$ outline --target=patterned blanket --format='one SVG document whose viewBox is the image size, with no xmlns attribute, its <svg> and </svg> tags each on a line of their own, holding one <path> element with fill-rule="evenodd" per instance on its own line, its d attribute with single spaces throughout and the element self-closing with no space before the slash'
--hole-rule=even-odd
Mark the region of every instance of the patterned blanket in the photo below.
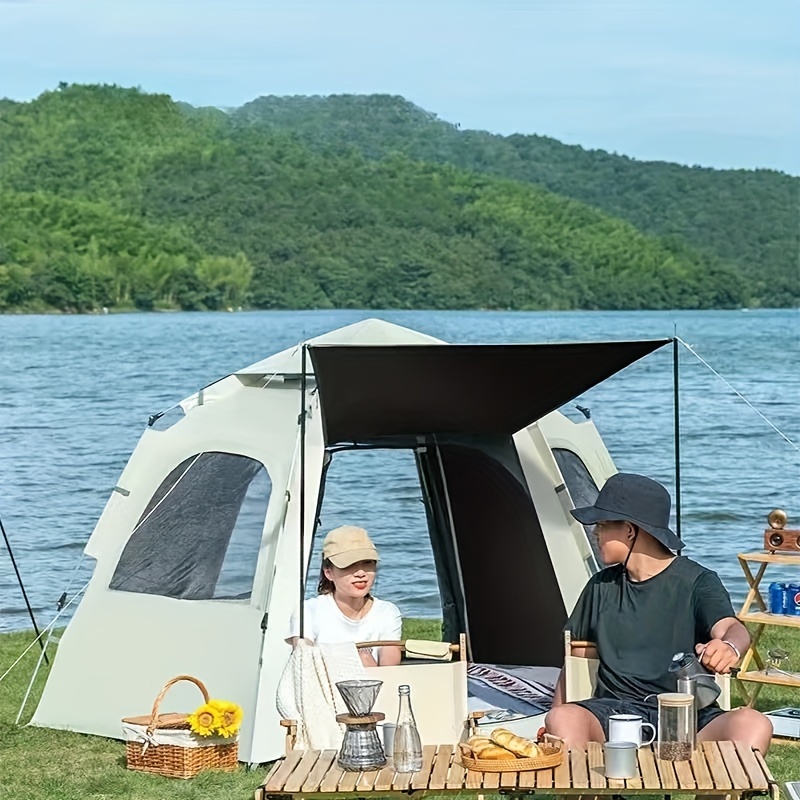
<svg viewBox="0 0 800 800">
<path fill-rule="evenodd" d="M 518 714 L 531 715 L 544 713 L 550 709 L 554 692 L 554 688 L 559 675 L 559 669 L 550 667 L 510 666 L 472 663 L 467 670 L 469 694 L 499 709 L 504 709 Z"/>
</svg>

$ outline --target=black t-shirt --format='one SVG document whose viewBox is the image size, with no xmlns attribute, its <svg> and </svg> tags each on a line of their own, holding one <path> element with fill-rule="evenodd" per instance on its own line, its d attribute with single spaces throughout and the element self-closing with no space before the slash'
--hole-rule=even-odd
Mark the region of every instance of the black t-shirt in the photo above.
<svg viewBox="0 0 800 800">
<path fill-rule="evenodd" d="M 596 643 L 600 662 L 595 697 L 643 700 L 646 695 L 676 691 L 676 679 L 668 671 L 672 656 L 678 652 L 695 653 L 695 644 L 709 642 L 711 628 L 721 619 L 735 616 L 729 596 L 716 573 L 685 557 L 676 557 L 667 568 L 647 580 L 636 582 L 625 576 L 621 565 L 611 566 L 592 576 L 583 591 L 565 627 L 575 640 L 588 640 Z"/>
</svg>

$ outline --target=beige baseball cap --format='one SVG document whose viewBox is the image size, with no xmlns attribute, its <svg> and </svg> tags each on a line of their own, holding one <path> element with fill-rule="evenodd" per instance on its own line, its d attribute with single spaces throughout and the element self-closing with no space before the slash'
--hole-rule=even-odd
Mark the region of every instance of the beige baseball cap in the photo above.
<svg viewBox="0 0 800 800">
<path fill-rule="evenodd" d="M 329 560 L 335 566 L 342 569 L 360 561 L 379 561 L 378 552 L 366 531 L 360 527 L 345 525 L 332 530 L 325 537 L 322 554 L 324 560 Z"/>
</svg>

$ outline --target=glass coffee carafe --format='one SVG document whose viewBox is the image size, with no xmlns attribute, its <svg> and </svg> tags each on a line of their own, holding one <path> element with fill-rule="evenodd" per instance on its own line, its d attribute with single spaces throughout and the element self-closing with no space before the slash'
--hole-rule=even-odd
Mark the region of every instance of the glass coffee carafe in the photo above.
<svg viewBox="0 0 800 800">
<path fill-rule="evenodd" d="M 696 722 L 695 699 L 691 694 L 677 693 L 663 693 L 657 695 L 658 707 L 658 737 L 657 750 L 658 758 L 670 761 L 690 760 L 694 751 L 696 742 Z"/>
<path fill-rule="evenodd" d="M 337 762 L 340 767 L 347 771 L 364 771 L 376 769 L 385 765 L 386 761 L 385 753 L 375 726 L 384 719 L 384 714 L 372 711 L 382 684 L 381 680 L 348 680 L 337 682 L 336 685 L 347 707 L 349 714 L 336 714 L 336 719 L 346 727 L 342 745 Z"/>
</svg>

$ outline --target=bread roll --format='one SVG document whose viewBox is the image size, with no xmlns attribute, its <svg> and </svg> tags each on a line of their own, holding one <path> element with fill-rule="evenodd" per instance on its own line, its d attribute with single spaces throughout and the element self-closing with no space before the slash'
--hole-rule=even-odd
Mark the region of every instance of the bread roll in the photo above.
<svg viewBox="0 0 800 800">
<path fill-rule="evenodd" d="M 534 758 L 542 754 L 537 744 L 532 741 L 516 735 L 505 729 L 499 728 L 492 731 L 490 739 L 496 744 L 514 753 L 516 756 Z"/>
<path fill-rule="evenodd" d="M 472 751 L 474 753 L 483 748 L 494 744 L 490 738 L 479 736 L 473 736 L 468 739 L 466 743 L 467 745 Z"/>
<path fill-rule="evenodd" d="M 517 757 L 512 752 L 495 744 L 491 744 L 482 748 L 476 752 L 476 758 L 484 760 L 513 760 Z"/>
</svg>

